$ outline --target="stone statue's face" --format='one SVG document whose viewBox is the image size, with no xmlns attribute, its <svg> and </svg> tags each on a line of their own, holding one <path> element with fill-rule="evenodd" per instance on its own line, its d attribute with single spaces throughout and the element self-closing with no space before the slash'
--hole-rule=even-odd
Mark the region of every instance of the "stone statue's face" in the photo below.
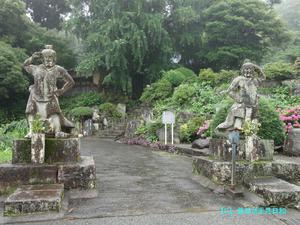
<svg viewBox="0 0 300 225">
<path fill-rule="evenodd" d="M 246 66 L 243 70 L 243 75 L 247 78 L 252 78 L 254 76 L 254 72 L 252 67 L 250 66 Z"/>
<path fill-rule="evenodd" d="M 53 67 L 55 64 L 55 56 L 52 54 L 43 54 L 43 62 L 46 67 L 49 68 Z"/>
</svg>

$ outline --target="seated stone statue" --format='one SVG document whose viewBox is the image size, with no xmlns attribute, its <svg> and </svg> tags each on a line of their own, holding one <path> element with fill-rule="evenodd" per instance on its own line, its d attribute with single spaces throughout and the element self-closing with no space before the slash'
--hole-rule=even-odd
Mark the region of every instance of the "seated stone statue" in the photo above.
<svg viewBox="0 0 300 225">
<path fill-rule="evenodd" d="M 241 69 L 241 76 L 236 77 L 232 82 L 226 93 L 235 101 L 230 110 L 225 121 L 217 126 L 216 131 L 218 134 L 233 130 L 242 130 L 243 124 L 246 119 L 257 120 L 258 112 L 258 96 L 257 89 L 262 81 L 265 80 L 265 76 L 262 70 L 256 65 L 247 61 L 243 65 Z"/>
<path fill-rule="evenodd" d="M 30 132 L 25 136 L 30 139 L 32 135 L 32 122 L 37 115 L 39 115 L 41 119 L 49 124 L 49 129 L 47 133 L 55 134 L 55 137 L 68 137 L 67 133 L 62 132 L 62 127 L 74 127 L 73 123 L 68 120 L 64 117 L 60 108 L 58 98 L 75 84 L 75 82 L 69 74 L 63 67 L 56 65 L 56 52 L 53 50 L 51 45 L 46 45 L 44 50 L 40 52 L 36 52 L 24 62 L 23 66 L 26 71 L 34 77 L 34 84 L 29 87 L 30 94 L 25 112 L 29 123 Z M 60 89 L 57 88 L 57 78 L 62 78 L 65 82 L 63 87 Z M 43 64 L 39 65 L 34 65 L 32 60 L 42 58 Z"/>
</svg>

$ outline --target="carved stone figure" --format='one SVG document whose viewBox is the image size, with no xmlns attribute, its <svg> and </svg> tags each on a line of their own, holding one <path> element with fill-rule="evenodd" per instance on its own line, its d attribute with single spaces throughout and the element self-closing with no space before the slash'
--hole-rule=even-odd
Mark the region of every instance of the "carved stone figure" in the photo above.
<svg viewBox="0 0 300 225">
<path fill-rule="evenodd" d="M 32 122 L 37 114 L 40 116 L 41 120 L 45 121 L 49 125 L 49 129 L 47 133 L 55 134 L 55 137 L 68 137 L 67 133 L 62 132 L 62 127 L 74 127 L 73 123 L 66 119 L 63 115 L 59 105 L 58 97 L 63 94 L 75 84 L 75 82 L 69 74 L 63 67 L 56 65 L 56 52 L 53 50 L 51 45 L 46 45 L 44 50 L 40 52 L 36 52 L 24 62 L 23 66 L 26 71 L 34 77 L 34 84 L 29 87 L 30 94 L 25 112 L 29 123 L 30 131 L 26 136 L 27 138 L 31 138 L 32 134 Z M 57 86 L 57 79 L 61 77 L 64 81 L 64 85 L 60 90 Z M 40 65 L 33 65 L 33 60 L 41 58 L 44 63 Z"/>
<path fill-rule="evenodd" d="M 232 82 L 230 86 L 226 92 L 235 102 L 232 106 L 229 112 L 225 121 L 217 126 L 216 132 L 226 132 L 232 130 L 242 130 L 243 124 L 246 119 L 252 120 L 257 120 L 258 112 L 258 95 L 257 90 L 262 81 L 265 80 L 265 75 L 260 67 L 250 62 L 246 61 L 243 65 L 241 69 L 241 76 L 236 77 Z"/>
</svg>

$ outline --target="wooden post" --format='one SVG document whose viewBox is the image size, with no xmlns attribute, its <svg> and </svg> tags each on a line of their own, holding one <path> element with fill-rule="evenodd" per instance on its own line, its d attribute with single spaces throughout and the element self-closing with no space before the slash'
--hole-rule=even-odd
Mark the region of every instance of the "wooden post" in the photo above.
<svg viewBox="0 0 300 225">
<path fill-rule="evenodd" d="M 173 146 L 174 142 L 174 125 L 172 122 L 171 127 L 171 143 Z"/>
<path fill-rule="evenodd" d="M 167 124 L 165 122 L 165 145 L 167 145 Z"/>
</svg>

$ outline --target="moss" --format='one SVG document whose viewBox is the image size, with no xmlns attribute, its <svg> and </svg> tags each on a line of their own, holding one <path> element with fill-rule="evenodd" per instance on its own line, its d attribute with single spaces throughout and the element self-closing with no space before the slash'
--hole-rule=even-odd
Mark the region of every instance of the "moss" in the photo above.
<svg viewBox="0 0 300 225">
<path fill-rule="evenodd" d="M 5 187 L 1 187 L 0 192 L 0 197 L 1 195 L 6 196 L 11 195 L 17 188 L 17 187 L 13 185 L 11 186 Z"/>
</svg>

